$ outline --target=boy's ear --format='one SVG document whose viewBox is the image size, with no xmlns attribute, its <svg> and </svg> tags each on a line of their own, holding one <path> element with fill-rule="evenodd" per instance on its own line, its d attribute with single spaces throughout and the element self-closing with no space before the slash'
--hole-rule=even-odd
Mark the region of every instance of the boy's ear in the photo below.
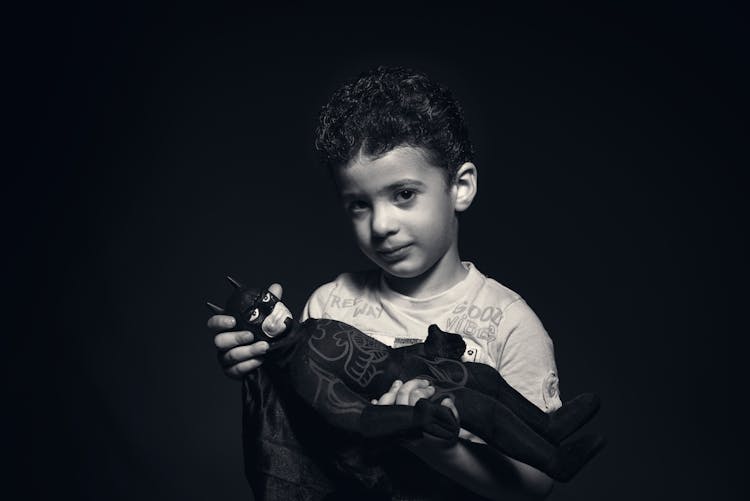
<svg viewBox="0 0 750 501">
<path fill-rule="evenodd" d="M 455 211 L 460 212 L 465 211 L 471 204 L 477 192 L 477 167 L 471 162 L 466 162 L 460 166 L 456 174 L 455 180 L 452 187 L 454 197 Z"/>
</svg>

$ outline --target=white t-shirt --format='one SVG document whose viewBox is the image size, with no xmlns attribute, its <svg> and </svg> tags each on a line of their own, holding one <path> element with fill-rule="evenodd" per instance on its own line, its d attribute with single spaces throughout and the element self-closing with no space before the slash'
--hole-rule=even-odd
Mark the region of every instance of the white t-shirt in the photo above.
<svg viewBox="0 0 750 501">
<path fill-rule="evenodd" d="M 444 292 L 428 298 L 414 299 L 391 290 L 379 270 L 356 273 L 343 273 L 333 281 L 318 288 L 307 301 L 300 320 L 311 318 L 330 318 L 353 325 L 366 334 L 393 348 L 423 341 L 426 337 L 428 326 L 435 323 L 444 331 L 461 334 L 467 347 L 462 360 L 482 363 L 495 367 L 510 385 L 543 410 L 550 413 L 561 406 L 558 380 L 552 341 L 537 316 L 519 295 L 478 271 L 471 262 L 463 262 L 469 273 L 463 280 Z"/>
</svg>

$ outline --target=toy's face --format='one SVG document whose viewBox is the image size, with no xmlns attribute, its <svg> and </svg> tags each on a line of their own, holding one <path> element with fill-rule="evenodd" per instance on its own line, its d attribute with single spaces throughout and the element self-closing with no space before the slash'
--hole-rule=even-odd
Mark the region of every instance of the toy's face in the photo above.
<svg viewBox="0 0 750 501">
<path fill-rule="evenodd" d="M 277 297 L 268 291 L 264 290 L 256 294 L 252 291 L 247 291 L 251 298 L 244 307 L 242 313 L 242 318 L 244 322 L 255 327 L 260 331 L 264 320 L 270 315 L 276 304 L 280 301 Z M 256 295 L 253 299 L 252 295 Z"/>
<path fill-rule="evenodd" d="M 338 179 L 343 201 L 360 248 L 366 256 L 387 273 L 400 278 L 412 278 L 421 275 L 432 268 L 456 244 L 457 226 L 453 188 L 447 186 L 444 170 L 430 164 L 422 151 L 413 147 L 398 147 L 378 158 L 357 157 L 338 171 Z"/>
<path fill-rule="evenodd" d="M 279 303 L 279 299 L 273 294 L 266 289 L 248 288 L 229 278 L 235 289 L 226 304 L 225 310 L 225 314 L 233 316 L 237 322 L 236 327 L 240 330 L 247 330 L 256 335 L 265 336 L 263 329 L 263 324 L 267 317 L 271 316 L 275 306 Z M 276 315 L 283 314 L 280 309 Z"/>
</svg>

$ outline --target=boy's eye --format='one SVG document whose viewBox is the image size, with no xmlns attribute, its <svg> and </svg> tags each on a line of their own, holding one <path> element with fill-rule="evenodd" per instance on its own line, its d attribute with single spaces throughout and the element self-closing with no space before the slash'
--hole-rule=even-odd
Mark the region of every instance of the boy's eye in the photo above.
<svg viewBox="0 0 750 501">
<path fill-rule="evenodd" d="M 351 201 L 347 206 L 347 210 L 351 213 L 360 213 L 366 210 L 368 205 L 364 202 L 360 201 Z"/>
<path fill-rule="evenodd" d="M 262 302 L 269 302 L 270 300 L 270 293 L 268 292 L 266 292 L 263 297 L 262 300 Z"/>
<path fill-rule="evenodd" d="M 249 316 L 248 319 L 249 322 L 253 322 L 255 320 L 259 317 L 259 312 L 258 308 L 256 308 L 251 311 Z"/>
<path fill-rule="evenodd" d="M 414 198 L 415 194 L 415 191 L 407 189 L 403 189 L 405 190 L 400 190 L 396 195 L 397 202 L 398 201 L 409 201 Z"/>
</svg>

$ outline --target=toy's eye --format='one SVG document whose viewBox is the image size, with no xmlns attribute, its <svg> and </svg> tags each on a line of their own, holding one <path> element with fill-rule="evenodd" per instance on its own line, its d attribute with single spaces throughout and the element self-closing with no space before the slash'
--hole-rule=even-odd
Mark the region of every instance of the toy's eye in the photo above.
<svg viewBox="0 0 750 501">
<path fill-rule="evenodd" d="M 262 302 L 269 302 L 270 300 L 270 293 L 268 292 L 266 292 L 262 299 Z"/>
<path fill-rule="evenodd" d="M 258 318 L 260 313 L 259 312 L 258 308 L 256 308 L 251 311 L 249 316 L 248 319 L 249 322 L 252 322 Z"/>
</svg>

